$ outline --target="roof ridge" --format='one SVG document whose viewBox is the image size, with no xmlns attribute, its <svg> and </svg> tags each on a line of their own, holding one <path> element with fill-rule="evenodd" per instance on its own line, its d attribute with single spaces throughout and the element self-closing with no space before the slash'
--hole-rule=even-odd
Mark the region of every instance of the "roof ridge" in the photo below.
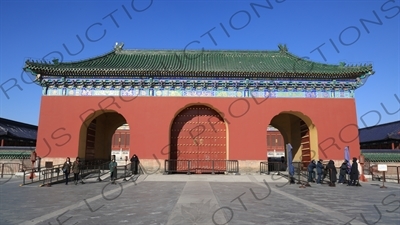
<svg viewBox="0 0 400 225">
<path fill-rule="evenodd" d="M 400 124 L 400 120 L 396 121 L 388 122 L 387 123 L 381 124 L 376 125 L 362 128 L 359 129 L 359 131 L 361 130 L 375 128 L 375 127 L 379 127 L 387 125 L 389 125 L 393 124 L 398 123 Z"/>
<path fill-rule="evenodd" d="M 107 76 L 150 75 L 160 76 L 172 72 L 167 76 L 191 76 L 196 75 L 208 77 L 214 76 L 221 77 L 253 77 L 257 78 L 294 77 L 300 77 L 310 79 L 318 78 L 327 79 L 351 79 L 362 78 L 373 74 L 372 67 L 355 66 L 357 67 L 316 62 L 306 58 L 302 58 L 294 54 L 289 52 L 285 46 L 280 46 L 278 50 L 253 50 L 237 49 L 233 50 L 201 49 L 181 49 L 177 50 L 171 49 L 123 49 L 121 44 L 117 43 L 116 47 L 109 52 L 101 55 L 76 61 L 66 62 L 60 62 L 54 61 L 54 63 L 27 62 L 24 69 L 36 75 L 37 74 L 43 73 L 49 76 L 53 75 L 58 76 L 100 76 L 100 74 Z M 183 58 L 192 61 L 187 63 Z M 359 82 L 357 88 L 363 83 Z"/>
<path fill-rule="evenodd" d="M 152 49 L 124 49 L 120 51 L 114 51 L 118 53 L 135 52 L 145 53 L 152 52 L 201 52 L 218 53 L 222 52 L 233 53 L 237 52 L 238 53 L 258 53 L 262 52 L 269 53 L 278 53 L 281 51 L 277 50 L 260 50 L 238 49 L 234 50 L 224 49 L 207 49 L 209 50 L 201 49 Z"/>
<path fill-rule="evenodd" d="M 110 51 L 108 51 L 108 52 L 87 58 L 79 60 L 75 60 L 58 62 L 59 59 L 57 58 L 52 59 L 53 63 L 44 61 L 45 64 L 52 65 L 56 65 L 66 63 L 68 64 L 72 64 L 84 62 L 96 59 L 102 58 L 106 56 L 108 56 L 116 52 L 116 50 L 114 49 Z M 24 62 L 26 63 L 30 62 L 31 63 L 36 63 L 43 64 L 43 61 L 39 62 L 36 62 L 32 59 L 28 59 Z"/>
<path fill-rule="evenodd" d="M 1 118 L 0 116 L 0 123 L 2 122 L 6 123 L 10 123 L 16 125 L 20 125 L 27 126 L 34 129 L 36 129 L 39 127 L 36 125 L 30 124 L 17 121 L 4 118 Z"/>
</svg>

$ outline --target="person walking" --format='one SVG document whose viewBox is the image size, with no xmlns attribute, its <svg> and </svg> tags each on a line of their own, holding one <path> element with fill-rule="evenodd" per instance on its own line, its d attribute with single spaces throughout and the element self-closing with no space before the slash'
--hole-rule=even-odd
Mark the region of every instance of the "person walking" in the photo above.
<svg viewBox="0 0 400 225">
<path fill-rule="evenodd" d="M 136 154 L 134 154 L 131 159 L 130 162 L 131 160 L 131 169 L 133 175 L 134 173 L 134 175 L 138 174 L 139 164 L 140 163 L 139 159 Z"/>
<path fill-rule="evenodd" d="M 76 186 L 79 180 L 79 176 L 81 169 L 81 165 L 80 158 L 78 157 L 76 157 L 76 159 L 72 165 L 72 170 L 74 174 L 74 182 Z"/>
<path fill-rule="evenodd" d="M 317 173 L 317 184 L 321 184 L 322 182 L 322 176 L 324 168 L 323 163 L 322 165 L 323 160 L 321 158 L 317 163 L 316 167 Z"/>
<path fill-rule="evenodd" d="M 31 151 L 30 160 L 32 164 L 32 169 L 31 174 L 29 178 L 32 179 L 35 177 L 35 163 L 37 159 L 35 158 L 37 158 L 37 154 L 35 150 L 32 153 Z"/>
<path fill-rule="evenodd" d="M 312 160 L 308 166 L 308 182 L 315 182 L 314 177 L 315 177 L 314 174 L 314 170 L 316 167 L 315 160 Z"/>
<path fill-rule="evenodd" d="M 350 181 L 349 185 L 351 186 L 355 186 L 358 180 L 359 176 L 359 172 L 358 167 L 357 158 L 354 157 L 353 160 L 352 167 L 351 165 L 350 177 Z"/>
<path fill-rule="evenodd" d="M 285 161 L 285 157 L 283 156 L 281 156 L 281 160 L 280 171 L 285 171 L 286 169 Z"/>
<path fill-rule="evenodd" d="M 329 175 L 330 182 L 329 186 L 335 187 L 335 183 L 337 180 L 337 171 L 333 160 L 330 160 L 327 165 L 327 167 Z"/>
<path fill-rule="evenodd" d="M 71 161 L 70 163 L 70 158 L 68 157 L 67 156 L 66 160 L 63 165 L 62 170 L 65 176 L 66 183 L 64 184 L 68 185 L 69 177 L 72 165 Z"/>
<path fill-rule="evenodd" d="M 112 160 L 109 165 L 110 173 L 110 177 L 112 184 L 116 184 L 115 182 L 117 175 L 117 162 L 115 161 L 115 157 L 113 157 Z"/>
<path fill-rule="evenodd" d="M 346 176 L 348 169 L 347 165 L 348 161 L 346 159 L 342 164 L 340 168 L 339 178 L 339 182 L 337 183 L 345 184 L 346 182 Z"/>
</svg>

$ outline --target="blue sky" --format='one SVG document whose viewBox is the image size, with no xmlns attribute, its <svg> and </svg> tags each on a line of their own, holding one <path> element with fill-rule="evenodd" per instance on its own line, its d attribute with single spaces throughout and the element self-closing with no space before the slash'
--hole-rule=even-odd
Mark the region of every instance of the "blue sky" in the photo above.
<svg viewBox="0 0 400 225">
<path fill-rule="evenodd" d="M 278 44 L 286 44 L 290 52 L 301 57 L 306 57 L 317 62 L 336 64 L 343 62 L 349 64 L 372 63 L 376 73 L 368 79 L 364 86 L 356 91 L 356 104 L 359 127 L 370 126 L 400 120 L 400 1 L 301 1 L 281 0 L 259 1 L 255 0 L 241 1 L 216 0 L 212 1 L 161 1 L 157 0 L 105 1 L 7 1 L 1 0 L 0 41 L 0 117 L 37 125 L 40 111 L 41 87 L 31 83 L 33 79 L 21 71 L 27 59 L 40 60 L 44 57 L 48 62 L 55 57 L 60 58 L 65 62 L 85 59 L 103 54 L 112 50 L 116 42 L 124 42 L 124 49 L 172 49 L 183 50 L 188 43 L 195 41 L 200 42 L 190 46 L 194 48 L 233 50 L 278 50 Z M 251 3 L 262 5 L 270 5 L 270 9 L 257 6 L 251 7 Z M 79 42 L 77 35 L 84 45 Z"/>
</svg>

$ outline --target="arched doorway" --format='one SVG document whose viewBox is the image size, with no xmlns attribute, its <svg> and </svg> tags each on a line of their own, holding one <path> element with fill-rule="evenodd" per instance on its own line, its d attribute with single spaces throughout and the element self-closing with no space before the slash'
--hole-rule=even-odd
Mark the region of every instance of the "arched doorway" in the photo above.
<svg viewBox="0 0 400 225">
<path fill-rule="evenodd" d="M 120 166 L 120 163 L 123 164 L 130 160 L 130 129 L 128 124 L 123 124 L 123 125 L 117 128 L 114 133 L 112 137 L 112 141 L 111 154 L 116 156 L 116 160 Z"/>
<path fill-rule="evenodd" d="M 318 141 L 317 132 L 316 128 L 309 117 L 299 112 L 282 112 L 271 119 L 270 125 L 278 129 L 283 137 L 285 145 L 285 149 L 288 142 L 293 146 L 293 153 L 292 157 L 294 162 L 301 162 L 301 167 L 306 168 L 312 159 L 318 159 L 319 156 L 318 151 Z M 285 150 L 285 156 L 287 156 L 287 148 Z"/>
<path fill-rule="evenodd" d="M 285 164 L 286 160 L 285 143 L 284 139 L 280 131 L 276 128 L 271 125 L 269 125 L 267 129 L 266 135 L 268 166 L 268 171 L 284 171 L 286 168 Z"/>
<path fill-rule="evenodd" d="M 83 123 L 80 130 L 79 141 L 79 157 L 83 158 L 86 162 L 93 161 L 107 161 L 111 159 L 112 146 L 113 142 L 113 137 L 116 130 L 122 125 L 127 123 L 125 118 L 120 114 L 114 111 L 106 110 L 102 110 L 94 113 L 89 116 Z"/>
<path fill-rule="evenodd" d="M 227 155 L 227 145 L 226 147 L 227 136 L 226 126 L 224 120 L 216 111 L 209 107 L 202 105 L 195 105 L 183 109 L 174 119 L 171 127 L 170 146 L 170 171 L 183 172 L 187 172 L 190 165 L 190 172 L 201 173 L 210 173 L 214 167 L 214 172 L 220 172 L 225 171 Z"/>
</svg>

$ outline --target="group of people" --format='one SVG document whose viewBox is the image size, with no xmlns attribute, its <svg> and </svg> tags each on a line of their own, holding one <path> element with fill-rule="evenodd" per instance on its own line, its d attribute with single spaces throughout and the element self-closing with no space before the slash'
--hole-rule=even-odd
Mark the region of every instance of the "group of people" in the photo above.
<svg viewBox="0 0 400 225">
<path fill-rule="evenodd" d="M 81 169 L 81 165 L 80 158 L 76 156 L 76 160 L 72 163 L 71 164 L 70 157 L 67 157 L 66 160 L 63 165 L 62 170 L 65 176 L 65 184 L 68 185 L 69 180 L 69 176 L 71 172 L 71 170 L 74 175 L 74 181 L 75 185 L 77 185 L 79 180 L 79 176 Z"/>
<path fill-rule="evenodd" d="M 114 156 L 113 158 L 112 156 L 112 160 L 109 165 L 110 173 L 110 179 L 112 184 L 116 184 L 115 181 L 117 178 L 117 163 Z M 138 157 L 135 153 L 130 160 L 131 162 L 131 168 L 132 174 L 137 175 L 139 170 L 139 164 L 140 162 Z"/>
<path fill-rule="evenodd" d="M 317 163 L 313 159 L 308 166 L 308 182 L 315 182 L 321 185 L 326 176 L 329 176 L 329 185 L 334 187 L 337 180 L 337 169 L 335 165 L 333 160 L 329 160 L 328 164 L 325 166 L 323 165 L 323 161 L 321 158 Z M 347 183 L 348 186 L 354 186 L 358 185 L 359 176 L 359 172 L 358 167 L 357 158 L 353 158 L 353 162 L 351 166 L 349 166 L 349 163 L 346 159 L 339 168 L 339 179 L 338 183 L 345 184 Z M 351 175 L 349 180 L 346 179 L 346 175 Z M 317 179 L 315 179 L 315 171 L 316 169 Z"/>
<path fill-rule="evenodd" d="M 65 177 L 65 184 L 68 185 L 70 173 L 72 172 L 74 175 L 74 181 L 75 185 L 77 185 L 79 180 L 79 175 L 81 171 L 82 165 L 82 164 L 79 157 L 76 157 L 76 159 L 72 164 L 70 158 L 71 157 L 67 157 L 62 167 L 62 170 Z M 110 175 L 110 179 L 113 184 L 116 184 L 115 181 L 117 178 L 117 163 L 114 156 L 112 159 L 110 163 L 109 164 Z M 130 160 L 131 162 L 131 170 L 134 175 L 138 174 L 139 170 L 139 163 L 140 163 L 139 159 L 135 153 Z"/>
</svg>

